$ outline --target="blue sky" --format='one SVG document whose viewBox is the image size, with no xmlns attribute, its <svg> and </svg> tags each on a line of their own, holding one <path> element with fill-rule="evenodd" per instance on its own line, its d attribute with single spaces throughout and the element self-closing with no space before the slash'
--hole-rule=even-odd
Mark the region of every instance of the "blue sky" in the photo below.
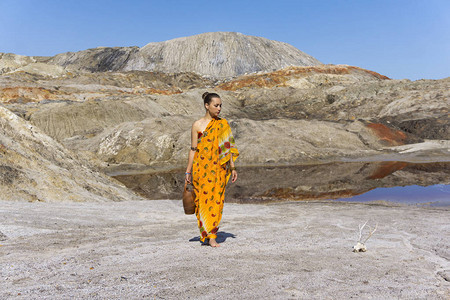
<svg viewBox="0 0 450 300">
<path fill-rule="evenodd" d="M 217 1 L 192 0 L 188 1 L 162 0 L 158 1 L 74 0 L 0 0 L 0 52 L 33 55 L 49 56 L 68 51 L 77 51 L 100 46 L 143 46 L 148 43 L 213 31 L 234 31 L 289 43 L 325 63 L 354 65 L 372 70 L 395 79 L 407 78 L 414 80 L 423 78 L 438 79 L 450 76 L 450 0 L 398 0 L 322 1 L 318 0 L 238 1 L 231 0 Z"/>
</svg>

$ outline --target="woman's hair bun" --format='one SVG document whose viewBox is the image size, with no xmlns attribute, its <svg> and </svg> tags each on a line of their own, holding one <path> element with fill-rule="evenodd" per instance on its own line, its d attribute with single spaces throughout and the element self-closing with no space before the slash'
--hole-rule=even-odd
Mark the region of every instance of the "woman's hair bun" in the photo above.
<svg viewBox="0 0 450 300">
<path fill-rule="evenodd" d="M 210 104 L 213 98 L 219 98 L 220 100 L 220 96 L 218 94 L 214 93 L 204 92 L 206 93 L 203 93 L 202 97 L 204 101 L 204 104 Z"/>
</svg>

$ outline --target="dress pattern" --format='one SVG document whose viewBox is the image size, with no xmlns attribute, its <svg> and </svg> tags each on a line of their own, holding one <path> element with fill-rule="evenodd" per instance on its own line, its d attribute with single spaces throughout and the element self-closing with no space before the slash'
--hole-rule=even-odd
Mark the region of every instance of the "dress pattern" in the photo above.
<svg viewBox="0 0 450 300">
<path fill-rule="evenodd" d="M 194 156 L 193 171 L 193 183 L 195 195 L 196 214 L 202 243 L 205 239 L 216 238 L 216 236 L 222 216 L 225 192 L 225 188 L 231 174 L 229 162 L 232 155 L 233 161 L 238 157 L 239 153 L 235 145 L 230 126 L 225 119 L 216 118 L 211 120 L 206 128 L 204 132 L 198 132 L 197 152 Z"/>
</svg>

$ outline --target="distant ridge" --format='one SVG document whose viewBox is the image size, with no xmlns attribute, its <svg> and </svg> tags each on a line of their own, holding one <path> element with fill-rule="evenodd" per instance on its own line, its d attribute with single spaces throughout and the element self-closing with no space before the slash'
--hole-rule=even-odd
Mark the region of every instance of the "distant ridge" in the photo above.
<svg viewBox="0 0 450 300">
<path fill-rule="evenodd" d="M 158 71 L 168 73 L 192 72 L 217 78 L 233 77 L 247 73 L 274 71 L 289 66 L 313 66 L 322 64 L 318 60 L 311 56 L 286 43 L 270 40 L 265 38 L 246 35 L 234 32 L 212 32 L 187 37 L 183 37 L 161 42 L 150 43 L 143 47 L 102 47 L 76 52 L 69 52 L 57 55 L 51 58 L 47 63 L 59 65 L 70 70 L 79 70 L 92 72 L 141 70 L 142 71 Z"/>
</svg>

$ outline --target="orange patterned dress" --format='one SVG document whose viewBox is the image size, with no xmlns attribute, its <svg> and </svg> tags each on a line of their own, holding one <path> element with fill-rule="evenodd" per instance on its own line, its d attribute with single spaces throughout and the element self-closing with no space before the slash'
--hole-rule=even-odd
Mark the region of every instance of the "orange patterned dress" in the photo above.
<svg viewBox="0 0 450 300">
<path fill-rule="evenodd" d="M 239 154 L 228 122 L 224 119 L 217 118 L 211 120 L 206 128 L 204 132 L 198 132 L 198 138 L 197 151 L 194 156 L 193 169 L 193 183 L 195 195 L 195 200 L 196 207 L 195 211 L 197 218 L 202 243 L 205 239 L 215 238 L 218 230 L 222 215 L 225 192 L 225 188 L 231 174 L 229 163 L 231 156 L 235 161 Z"/>
</svg>

